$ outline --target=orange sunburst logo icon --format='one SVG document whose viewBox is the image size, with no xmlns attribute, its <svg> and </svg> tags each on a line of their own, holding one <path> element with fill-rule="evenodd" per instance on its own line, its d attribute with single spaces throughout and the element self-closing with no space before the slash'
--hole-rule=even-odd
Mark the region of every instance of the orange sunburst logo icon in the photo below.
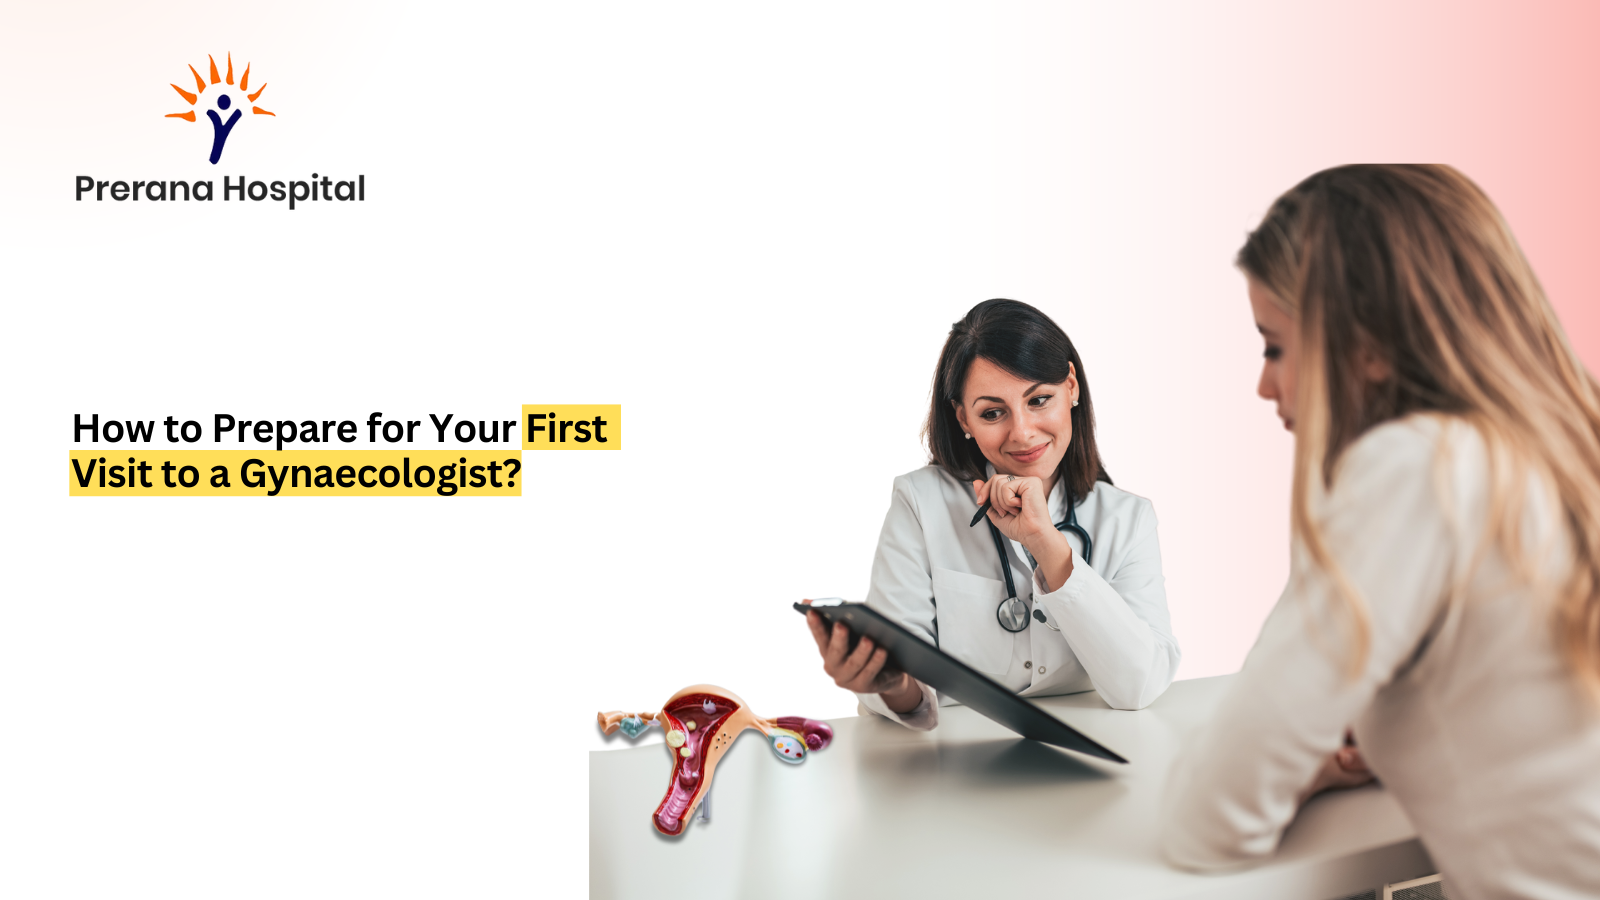
<svg viewBox="0 0 1600 900">
<path fill-rule="evenodd" d="M 193 93 L 175 84 L 171 85 L 191 107 L 198 107 L 209 86 L 214 89 L 210 98 L 204 98 L 208 107 L 204 113 L 213 126 L 213 144 L 209 159 L 212 164 L 218 163 L 229 134 L 242 115 L 244 102 L 250 102 L 252 115 L 276 115 L 272 112 L 253 105 L 266 88 L 265 82 L 253 93 L 248 93 L 249 87 L 250 67 L 248 62 L 235 89 L 231 52 L 228 52 L 226 77 L 220 75 L 213 56 L 209 56 L 209 85 L 191 64 L 189 68 L 197 86 Z M 197 122 L 195 109 L 169 114 L 165 117 L 183 119 L 190 122 Z"/>
</svg>

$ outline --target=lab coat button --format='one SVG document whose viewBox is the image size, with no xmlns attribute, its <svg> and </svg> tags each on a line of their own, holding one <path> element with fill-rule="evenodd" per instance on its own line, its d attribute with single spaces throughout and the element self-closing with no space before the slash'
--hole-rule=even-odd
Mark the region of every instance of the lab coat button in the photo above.
<svg viewBox="0 0 1600 900">
<path fill-rule="evenodd" d="M 1046 668 L 1042 665 L 1038 667 L 1038 673 L 1041 675 L 1045 674 Z"/>
<path fill-rule="evenodd" d="M 1032 668 L 1032 664 L 1031 661 L 1026 661 L 1023 668 L 1027 669 Z"/>
</svg>

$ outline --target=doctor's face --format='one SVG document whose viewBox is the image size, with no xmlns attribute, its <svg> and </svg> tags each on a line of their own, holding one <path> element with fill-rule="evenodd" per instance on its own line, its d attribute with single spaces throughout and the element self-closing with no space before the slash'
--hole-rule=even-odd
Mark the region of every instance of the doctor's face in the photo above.
<svg viewBox="0 0 1600 900">
<path fill-rule="evenodd" d="M 999 474 L 1039 477 L 1051 486 L 1072 437 L 1071 410 L 1079 391 L 1075 371 L 1063 382 L 1055 384 L 1033 382 L 1014 376 L 981 356 L 972 363 L 967 375 L 962 401 L 957 408 L 958 420 Z"/>
<path fill-rule="evenodd" d="M 1286 429 L 1292 432 L 1294 428 L 1298 330 L 1295 320 L 1284 310 L 1271 292 L 1251 277 L 1248 281 L 1248 295 L 1258 330 L 1264 341 L 1263 366 L 1258 388 L 1258 396 L 1276 403 L 1276 410 Z"/>
</svg>

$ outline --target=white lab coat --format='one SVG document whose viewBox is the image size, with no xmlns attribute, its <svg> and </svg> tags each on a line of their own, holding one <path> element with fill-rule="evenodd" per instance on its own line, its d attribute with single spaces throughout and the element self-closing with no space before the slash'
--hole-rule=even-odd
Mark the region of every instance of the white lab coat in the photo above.
<svg viewBox="0 0 1600 900">
<path fill-rule="evenodd" d="M 1073 572 L 1066 583 L 1049 592 L 1035 578 L 1032 562 L 1018 541 L 1006 541 L 1016 594 L 1033 609 L 1043 609 L 1057 631 L 1035 620 L 1025 632 L 1005 632 L 995 614 L 1006 594 L 999 558 L 987 525 L 968 526 L 977 508 L 972 485 L 932 465 L 895 478 L 892 501 L 881 531 L 866 604 L 1022 696 L 1045 696 L 1097 690 L 1112 708 L 1140 709 L 1154 701 L 1170 684 L 1181 656 L 1167 610 L 1155 515 L 1149 501 L 1101 481 L 1077 507 L 1077 520 L 1093 541 L 1093 567 L 1083 561 L 1078 537 L 1066 532 L 1073 549 Z M 923 731 L 937 725 L 937 706 L 952 703 L 923 684 L 924 702 L 909 714 L 894 714 L 876 693 L 858 695 L 865 709 Z M 1059 481 L 1048 502 L 1053 522 L 1065 519 L 1065 483 Z"/>
</svg>

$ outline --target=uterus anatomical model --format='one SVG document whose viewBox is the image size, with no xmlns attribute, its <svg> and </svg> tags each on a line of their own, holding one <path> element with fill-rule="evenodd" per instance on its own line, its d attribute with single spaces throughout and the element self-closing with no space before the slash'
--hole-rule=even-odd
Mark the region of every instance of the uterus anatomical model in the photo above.
<svg viewBox="0 0 1600 900">
<path fill-rule="evenodd" d="M 777 758 L 794 765 L 803 762 L 808 751 L 821 750 L 831 742 L 833 730 L 826 722 L 791 716 L 768 719 L 757 717 L 741 698 L 724 688 L 702 684 L 684 688 L 670 697 L 657 712 L 628 713 L 617 711 L 596 714 L 598 723 L 606 735 L 621 729 L 629 738 L 636 738 L 653 723 L 665 730 L 665 743 L 672 753 L 673 769 L 667 793 L 653 815 L 655 829 L 669 836 L 680 836 L 711 787 L 715 766 L 744 729 L 756 728 L 766 736 Z"/>
</svg>

